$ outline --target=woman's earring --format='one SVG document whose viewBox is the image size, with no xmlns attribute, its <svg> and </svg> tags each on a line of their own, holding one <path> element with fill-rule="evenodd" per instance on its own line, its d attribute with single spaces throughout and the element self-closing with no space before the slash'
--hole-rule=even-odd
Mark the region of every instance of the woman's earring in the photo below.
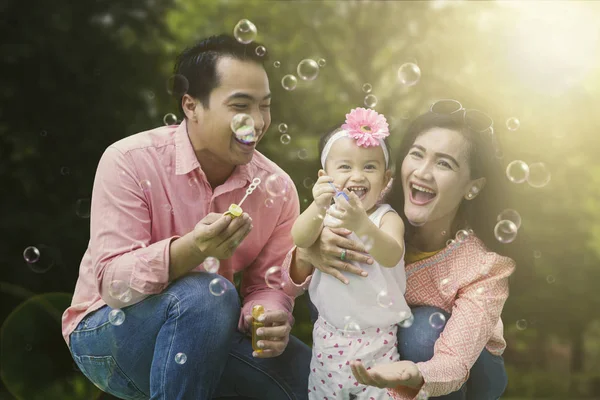
<svg viewBox="0 0 600 400">
<path fill-rule="evenodd" d="M 472 193 L 468 193 L 466 197 L 468 198 L 466 199 L 472 199 L 473 198 L 473 194 Z"/>
</svg>

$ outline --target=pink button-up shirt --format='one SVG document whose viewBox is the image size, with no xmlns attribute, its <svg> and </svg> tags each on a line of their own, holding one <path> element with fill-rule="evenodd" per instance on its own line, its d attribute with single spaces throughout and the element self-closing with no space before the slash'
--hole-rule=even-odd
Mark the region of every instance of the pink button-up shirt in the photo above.
<svg viewBox="0 0 600 400">
<path fill-rule="evenodd" d="M 188 136 L 185 121 L 178 126 L 167 126 L 136 134 L 121 140 L 108 147 L 99 163 L 92 192 L 90 241 L 82 260 L 71 306 L 63 313 L 62 332 L 65 340 L 69 345 L 69 335 L 86 315 L 105 305 L 111 281 L 123 281 L 143 296 L 160 293 L 169 285 L 170 242 L 191 231 L 200 220 L 211 212 L 222 213 L 228 210 L 231 203 L 239 204 L 252 180 L 257 177 L 263 181 L 245 200 L 241 208 L 253 218 L 254 228 L 238 247 L 231 258 L 220 261 L 219 274 L 232 282 L 234 273 L 244 270 L 240 292 L 244 299 L 239 329 L 244 331 L 243 315 L 249 313 L 254 304 L 263 304 L 266 309 L 287 311 L 292 323 L 293 298 L 266 285 L 265 274 L 270 267 L 280 266 L 293 244 L 291 228 L 299 213 L 299 201 L 294 183 L 284 171 L 256 150 L 250 163 L 237 167 L 225 183 L 213 190 L 200 166 Z M 266 178 L 274 174 L 278 176 L 278 196 L 274 197 L 266 190 Z M 281 274 L 275 273 L 269 277 L 269 286 L 276 286 Z M 200 264 L 194 271 L 204 271 Z M 281 188 L 288 188 L 284 196 Z"/>
</svg>

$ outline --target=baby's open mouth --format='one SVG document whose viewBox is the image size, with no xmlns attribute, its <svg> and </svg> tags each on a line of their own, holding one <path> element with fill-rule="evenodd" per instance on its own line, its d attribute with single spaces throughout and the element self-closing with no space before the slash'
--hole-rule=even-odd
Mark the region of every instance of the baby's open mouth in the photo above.
<svg viewBox="0 0 600 400">
<path fill-rule="evenodd" d="M 346 188 L 348 191 L 353 192 L 357 195 L 357 197 L 361 200 L 365 197 L 368 192 L 368 190 L 366 187 L 362 186 L 351 186 Z"/>
</svg>

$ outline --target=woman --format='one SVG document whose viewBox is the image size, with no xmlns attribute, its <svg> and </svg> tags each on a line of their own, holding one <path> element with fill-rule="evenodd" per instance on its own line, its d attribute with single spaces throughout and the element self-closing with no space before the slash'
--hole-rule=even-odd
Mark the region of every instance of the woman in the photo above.
<svg viewBox="0 0 600 400">
<path fill-rule="evenodd" d="M 406 228 L 406 264 L 407 284 L 406 299 L 412 309 L 412 315 L 402 323 L 397 337 L 401 361 L 368 369 L 359 361 L 352 362 L 352 371 L 358 382 L 379 387 L 387 387 L 395 399 L 413 399 L 421 392 L 438 399 L 498 399 L 504 391 L 507 381 L 502 355 L 506 346 L 500 314 L 508 295 L 508 278 L 516 268 L 514 261 L 489 250 L 499 245 L 493 236 L 496 217 L 501 210 L 494 205 L 506 193 L 500 188 L 504 182 L 499 165 L 494 165 L 497 142 L 494 135 L 491 118 L 476 110 L 465 110 L 456 100 L 441 100 L 433 104 L 429 112 L 420 116 L 412 123 L 403 139 L 397 159 L 394 184 L 389 202 L 404 217 Z M 343 230 L 324 229 L 319 241 L 307 249 L 298 248 L 291 251 L 283 265 L 284 291 L 297 295 L 307 288 L 313 267 L 347 282 L 341 271 L 360 274 L 364 271 L 349 261 L 371 263 L 362 243 L 353 242 L 344 237 L 350 233 Z M 339 259 L 344 249 L 344 260 Z"/>
</svg>

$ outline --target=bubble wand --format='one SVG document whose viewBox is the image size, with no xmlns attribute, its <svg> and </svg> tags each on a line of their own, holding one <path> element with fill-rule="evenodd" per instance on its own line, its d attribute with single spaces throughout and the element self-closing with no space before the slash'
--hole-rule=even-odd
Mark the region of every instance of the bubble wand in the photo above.
<svg viewBox="0 0 600 400">
<path fill-rule="evenodd" d="M 349 201 L 349 198 L 347 194 L 342 191 L 338 190 L 335 185 L 331 182 L 327 182 L 335 189 L 335 197 L 342 196 L 348 201 Z"/>
<path fill-rule="evenodd" d="M 244 196 L 240 202 L 239 205 L 234 203 L 230 205 L 229 210 L 223 214 L 225 215 L 229 215 L 235 218 L 241 216 L 243 212 L 241 205 L 245 200 L 256 188 L 261 182 L 261 178 L 254 178 L 252 182 L 246 191 Z"/>
</svg>

